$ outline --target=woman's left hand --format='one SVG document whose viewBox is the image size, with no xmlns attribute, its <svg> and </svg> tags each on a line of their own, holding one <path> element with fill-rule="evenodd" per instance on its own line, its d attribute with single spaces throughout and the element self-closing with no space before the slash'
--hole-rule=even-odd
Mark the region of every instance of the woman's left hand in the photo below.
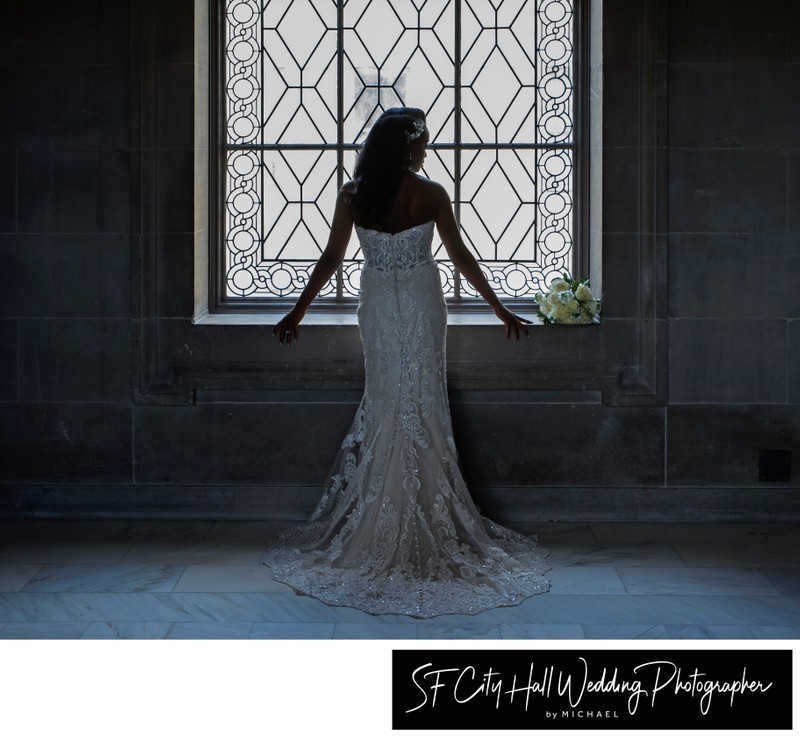
<svg viewBox="0 0 800 738">
<path fill-rule="evenodd" d="M 512 333 L 516 341 L 520 339 L 520 330 L 528 337 L 531 337 L 525 324 L 531 324 L 532 321 L 516 315 L 500 304 L 495 310 L 495 314 L 505 325 L 506 339 L 510 340 Z"/>
</svg>

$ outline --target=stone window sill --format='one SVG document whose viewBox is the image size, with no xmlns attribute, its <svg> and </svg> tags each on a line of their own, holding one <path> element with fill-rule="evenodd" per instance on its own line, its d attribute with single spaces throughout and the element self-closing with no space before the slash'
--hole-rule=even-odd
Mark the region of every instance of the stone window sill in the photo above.
<svg viewBox="0 0 800 738">
<path fill-rule="evenodd" d="M 286 310 L 265 311 L 246 313 L 205 313 L 192 319 L 194 325 L 244 325 L 267 326 L 273 325 L 286 314 Z M 303 325 L 332 326 L 340 326 L 357 325 L 357 318 L 355 307 L 351 310 L 338 312 L 310 310 L 304 318 Z M 448 312 L 448 326 L 479 326 L 500 324 L 497 318 L 489 309 L 475 310 L 456 310 Z M 542 325 L 541 321 L 535 317 L 535 311 L 529 308 L 519 308 L 519 314 L 531 320 L 533 325 Z M 509 306 L 516 311 L 515 307 Z"/>
</svg>

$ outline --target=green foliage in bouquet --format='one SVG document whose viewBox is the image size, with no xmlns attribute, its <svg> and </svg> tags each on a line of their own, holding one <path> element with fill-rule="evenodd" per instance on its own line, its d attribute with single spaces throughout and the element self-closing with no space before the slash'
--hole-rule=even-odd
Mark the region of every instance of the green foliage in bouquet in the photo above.
<svg viewBox="0 0 800 738">
<path fill-rule="evenodd" d="M 550 282 L 548 294 L 535 294 L 538 305 L 538 315 L 544 323 L 555 324 L 588 324 L 599 321 L 601 302 L 592 292 L 589 279 L 581 280 L 575 280 L 568 273 L 564 273 L 563 277 L 559 277 Z"/>
</svg>

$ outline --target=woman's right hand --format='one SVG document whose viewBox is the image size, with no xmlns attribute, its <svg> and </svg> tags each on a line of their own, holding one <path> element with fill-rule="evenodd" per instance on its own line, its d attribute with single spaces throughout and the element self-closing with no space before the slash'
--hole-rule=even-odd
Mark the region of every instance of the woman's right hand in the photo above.
<svg viewBox="0 0 800 738">
<path fill-rule="evenodd" d="M 500 303 L 494 310 L 496 315 L 505 325 L 506 340 L 510 340 L 513 334 L 515 341 L 519 341 L 520 333 L 524 333 L 527 338 L 531 336 L 525 324 L 531 324 L 532 321 L 514 314 Z"/>
<path fill-rule="evenodd" d="M 297 341 L 299 336 L 299 329 L 300 323 L 304 315 L 299 313 L 295 307 L 283 318 L 282 318 L 273 329 L 273 335 L 276 335 L 279 341 L 283 345 L 291 345 L 293 341 Z"/>
</svg>

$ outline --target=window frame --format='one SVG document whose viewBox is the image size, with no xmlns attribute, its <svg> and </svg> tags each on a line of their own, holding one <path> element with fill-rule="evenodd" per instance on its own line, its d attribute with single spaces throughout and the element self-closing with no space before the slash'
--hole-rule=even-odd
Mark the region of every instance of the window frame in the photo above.
<svg viewBox="0 0 800 738">
<path fill-rule="evenodd" d="M 225 241 L 225 196 L 228 147 L 225 139 L 226 125 L 225 58 L 226 0 L 212 0 L 209 21 L 209 213 L 208 305 L 206 315 L 244 315 L 282 313 L 294 306 L 297 297 L 274 297 L 226 298 Z M 590 45 L 589 0 L 572 0 L 574 17 L 572 62 L 573 70 L 573 108 L 572 231 L 573 242 L 570 257 L 572 274 L 587 278 L 590 273 L 590 151 Z M 358 301 L 355 296 L 338 296 L 316 299 L 309 310 L 311 318 L 329 315 L 334 317 L 352 313 Z M 447 296 L 448 311 L 455 313 L 472 313 L 485 311 L 485 305 L 480 298 Z M 504 303 L 516 310 L 536 310 L 536 300 L 530 297 L 518 298 L 500 296 Z M 489 149 L 503 148 L 504 144 L 483 146 L 457 142 L 430 146 L 456 152 L 470 148 Z M 358 148 L 353 143 L 338 142 L 312 146 L 315 150 L 326 148 L 337 151 L 340 162 L 345 151 Z M 459 219 L 458 185 L 455 184 L 456 201 L 452 204 Z M 341 27 L 337 44 L 342 42 Z M 459 23 L 459 15 L 456 11 L 455 22 Z M 514 148 L 515 144 L 508 144 L 504 148 Z"/>
<path fill-rule="evenodd" d="M 507 346 L 490 311 L 450 316 L 448 336 L 448 382 L 451 388 L 484 392 L 525 391 L 558 393 L 600 391 L 603 405 L 632 407 L 664 405 L 667 394 L 667 340 L 668 146 L 668 8 L 665 0 L 637 5 L 622 25 L 617 11 L 600 0 L 586 2 L 591 45 L 591 139 L 589 145 L 591 184 L 590 277 L 604 297 L 604 320 L 594 326 L 537 326 L 536 339 Z M 308 313 L 305 339 L 289 353 L 268 335 L 278 311 L 209 313 L 209 149 L 210 19 L 218 0 L 194 0 L 194 40 L 188 61 L 194 72 L 194 133 L 178 131 L 179 149 L 174 135 L 166 136 L 165 117 L 184 110 L 185 101 L 175 98 L 174 77 L 159 73 L 175 66 L 161 59 L 158 30 L 163 5 L 150 0 L 136 6 L 131 26 L 132 122 L 136 155 L 131 157 L 131 224 L 132 393 L 135 406 L 194 405 L 201 391 L 276 392 L 284 403 L 286 390 L 299 393 L 363 388 L 363 355 L 353 314 Z M 627 123 L 613 145 L 604 140 L 602 118 Z M 194 191 L 194 223 L 183 209 Z"/>
</svg>

